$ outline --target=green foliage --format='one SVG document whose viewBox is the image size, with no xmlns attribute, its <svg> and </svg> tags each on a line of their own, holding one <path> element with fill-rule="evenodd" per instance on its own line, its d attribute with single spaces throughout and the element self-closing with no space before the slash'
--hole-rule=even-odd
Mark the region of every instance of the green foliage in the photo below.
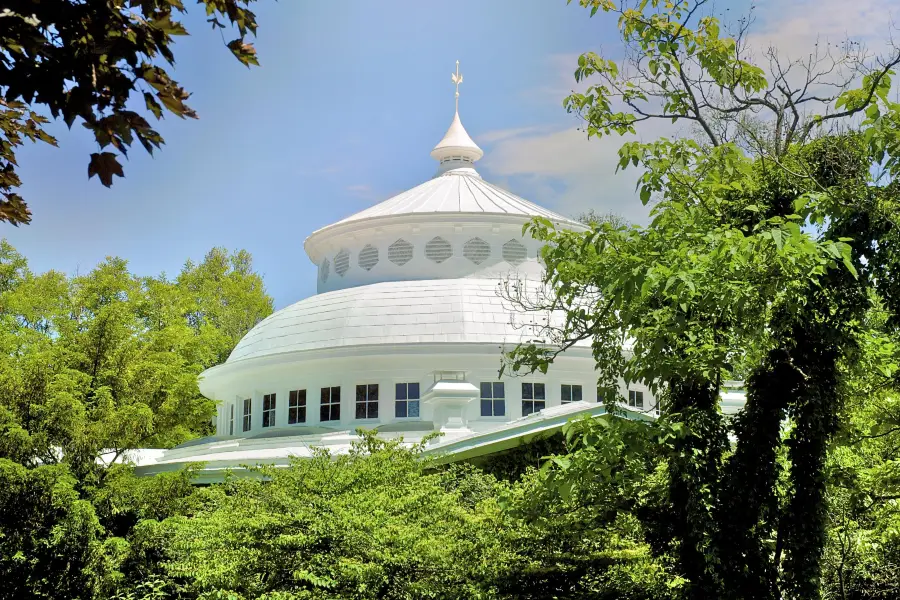
<svg viewBox="0 0 900 600">
<path fill-rule="evenodd" d="M 114 176 L 125 176 L 118 155 L 125 156 L 135 139 L 151 154 L 165 141 L 133 104 L 137 98 L 158 121 L 165 111 L 183 118 L 198 116 L 185 102 L 191 95 L 172 79 L 167 69 L 175 65 L 174 37 L 189 34 L 176 15 L 187 12 L 181 0 L 120 0 L 99 3 L 68 0 L 44 0 L 40 2 L 11 2 L 4 6 L 4 27 L 0 37 L 0 60 L 4 75 L 0 90 L 0 219 L 16 225 L 30 222 L 31 214 L 21 196 L 13 191 L 20 186 L 15 151 L 27 139 L 57 145 L 56 140 L 42 129 L 49 120 L 38 112 L 44 109 L 70 127 L 78 120 L 92 132 L 101 150 L 91 154 L 88 177 L 98 176 L 103 185 L 110 187 Z M 199 0 L 214 30 L 236 29 L 238 37 L 225 45 L 246 66 L 258 64 L 254 47 L 244 40 L 258 29 L 255 18 L 249 7 L 254 0 Z M 109 146 L 117 152 L 101 151 Z"/>
<path fill-rule="evenodd" d="M 420 459 L 419 447 L 405 448 L 397 441 L 383 441 L 366 432 L 347 455 L 333 456 L 324 453 L 282 469 L 262 469 L 266 479 L 240 479 L 198 491 L 182 514 L 162 520 L 144 520 L 135 527 L 125 571 L 132 586 L 121 590 L 122 597 L 140 597 L 140 587 L 153 585 L 181 598 L 545 598 L 549 597 L 659 599 L 668 597 L 667 566 L 651 556 L 646 545 L 639 541 L 640 523 L 626 515 L 616 518 L 601 489 L 591 489 L 562 502 L 546 488 L 536 470 L 528 469 L 516 483 L 502 482 L 468 464 L 437 468 Z"/>
<path fill-rule="evenodd" d="M 581 0 L 592 12 L 616 13 L 626 59 L 615 61 L 590 52 L 580 57 L 574 78 L 589 82 L 588 91 L 567 97 L 565 106 L 585 119 L 588 136 L 635 134 L 641 122 L 656 119 L 694 124 L 695 137 L 624 143 L 618 168 L 639 168 L 640 201 L 653 204 L 647 228 L 595 221 L 587 233 L 556 231 L 547 220 L 537 219 L 526 229 L 547 245 L 542 255 L 547 266 L 546 299 L 537 309 L 565 310 L 565 319 L 542 342 L 522 345 L 509 354 L 509 367 L 544 372 L 555 357 L 578 340 L 590 340 L 604 398 L 615 401 L 618 377 L 647 384 L 664 398 L 661 426 L 682 433 L 668 438 L 651 427 L 645 436 L 612 438 L 640 456 L 658 457 L 662 485 L 653 489 L 654 503 L 668 519 L 636 515 L 657 558 L 670 557 L 684 597 L 773 598 L 818 598 L 823 592 L 823 551 L 834 535 L 828 528 L 828 458 L 860 369 L 872 366 L 896 390 L 891 359 L 897 338 L 898 210 L 896 184 L 879 179 L 879 170 L 896 175 L 898 110 L 887 93 L 900 50 L 872 64 L 850 50 L 830 63 L 783 63 L 772 53 L 766 70 L 752 63 L 746 50 L 747 21 L 738 22 L 736 38 L 724 38 L 707 2 L 641 0 L 620 5 L 602 0 Z M 610 474 L 571 468 L 577 452 L 548 463 L 547 483 L 564 491 Z M 724 421 L 716 406 L 723 379 L 746 378 L 749 398 L 745 411 L 734 421 Z M 809 82 L 828 76 L 830 68 L 853 66 L 850 79 L 833 82 L 839 93 L 823 98 L 787 80 L 791 69 Z M 869 339 L 885 339 L 878 362 L 860 350 Z M 875 326 L 865 316 L 874 303 L 884 307 L 885 317 Z M 829 123 L 846 133 L 818 137 Z"/>
<path fill-rule="evenodd" d="M 188 262 L 176 282 L 161 277 L 142 278 L 129 273 L 125 261 L 109 258 L 87 274 L 70 277 L 54 272 L 33 275 L 23 257 L 4 240 L 0 242 L 0 547 L 0 597 L 98 598 L 118 579 L 117 570 L 127 551 L 126 537 L 139 520 L 161 518 L 183 508 L 182 500 L 192 494 L 189 472 L 137 481 L 123 460 L 131 449 L 170 446 L 207 433 L 215 406 L 198 392 L 197 377 L 202 370 L 222 361 L 243 333 L 271 312 L 272 304 L 244 251 L 233 255 L 216 248 L 198 266 Z"/>
</svg>

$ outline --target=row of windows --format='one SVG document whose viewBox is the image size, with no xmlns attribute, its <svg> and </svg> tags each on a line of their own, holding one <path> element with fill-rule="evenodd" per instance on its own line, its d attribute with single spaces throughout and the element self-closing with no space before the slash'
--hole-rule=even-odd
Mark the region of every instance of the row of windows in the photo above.
<svg viewBox="0 0 900 600">
<path fill-rule="evenodd" d="M 501 382 L 482 382 L 480 386 L 480 399 L 481 417 L 506 417 L 505 383 Z M 395 384 L 395 418 L 418 418 L 420 414 L 420 384 L 416 382 Z M 362 384 L 356 386 L 355 419 L 379 419 L 379 384 Z M 321 388 L 319 422 L 339 421 L 341 417 L 341 386 Z M 526 416 L 546 408 L 546 388 L 544 383 L 522 383 L 522 415 Z M 288 393 L 288 425 L 307 423 L 307 390 L 293 390 Z M 262 414 L 262 426 L 266 428 L 276 425 L 276 393 L 263 395 Z M 582 401 L 582 385 L 565 384 L 561 386 L 561 404 Z M 250 431 L 252 424 L 252 402 L 249 398 L 243 400 L 242 431 Z M 229 435 L 234 435 L 234 405 L 230 405 Z M 640 397 L 640 406 L 644 406 L 642 392 L 636 392 Z M 630 395 L 629 405 L 633 405 Z"/>
<path fill-rule="evenodd" d="M 491 244 L 476 236 L 464 243 L 462 251 L 463 256 L 478 266 L 492 256 Z M 450 242 L 437 235 L 425 245 L 425 257 L 430 261 L 440 264 L 453 256 L 453 248 Z M 398 266 L 403 266 L 414 257 L 414 249 L 411 243 L 401 238 L 388 247 L 387 255 L 390 262 Z M 527 248 L 516 239 L 510 239 L 501 246 L 502 259 L 513 265 L 519 265 L 527 259 Z M 360 268 L 369 271 L 378 264 L 380 257 L 378 248 L 367 243 L 359 252 L 357 262 Z M 349 271 L 351 264 L 349 251 L 343 248 L 334 257 L 334 270 L 341 278 Z M 327 281 L 332 265 L 326 257 L 320 265 L 320 277 L 323 282 Z"/>
</svg>

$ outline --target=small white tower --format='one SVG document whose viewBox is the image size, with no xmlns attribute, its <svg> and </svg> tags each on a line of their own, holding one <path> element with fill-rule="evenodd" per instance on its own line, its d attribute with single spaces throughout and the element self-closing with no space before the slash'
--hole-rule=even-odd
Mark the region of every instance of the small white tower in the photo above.
<svg viewBox="0 0 900 600">
<path fill-rule="evenodd" d="M 456 109 L 452 123 L 442 139 L 434 148 L 430 154 L 433 158 L 439 161 L 439 169 L 435 176 L 439 176 L 450 171 L 460 170 L 459 174 L 480 177 L 472 165 L 483 156 L 483 152 L 471 138 L 460 121 L 458 108 L 459 98 L 459 85 L 464 80 L 459 71 L 459 61 L 456 60 L 456 73 L 451 75 L 451 79 L 456 85 Z"/>
</svg>

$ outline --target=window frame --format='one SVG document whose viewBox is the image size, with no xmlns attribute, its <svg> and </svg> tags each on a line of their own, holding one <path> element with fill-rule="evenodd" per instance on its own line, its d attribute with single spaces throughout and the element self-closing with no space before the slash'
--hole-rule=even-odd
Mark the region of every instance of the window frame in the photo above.
<svg viewBox="0 0 900 600">
<path fill-rule="evenodd" d="M 522 417 L 542 411 L 546 408 L 546 382 L 522 382 L 521 386 L 522 398 Z M 538 394 L 538 386 L 540 386 L 540 391 L 541 398 L 537 398 Z"/>
<path fill-rule="evenodd" d="M 320 422 L 332 422 L 341 420 L 341 386 L 329 386 L 320 388 Z M 327 410 L 328 418 L 322 418 Z M 326 392 L 327 394 L 327 402 L 326 399 Z"/>
<path fill-rule="evenodd" d="M 372 384 L 356 384 L 355 407 L 354 415 L 356 420 L 375 420 L 379 419 L 379 404 L 380 392 L 378 383 Z M 360 409 L 362 408 L 364 416 L 360 416 Z M 360 395 L 362 391 L 362 400 Z"/>
<path fill-rule="evenodd" d="M 305 424 L 307 419 L 307 389 L 300 389 L 290 390 L 288 396 L 288 425 Z"/>
<path fill-rule="evenodd" d="M 506 418 L 506 412 L 505 382 L 499 382 L 490 381 L 486 382 L 480 382 L 479 390 L 480 402 L 480 413 L 482 418 Z M 485 386 L 489 386 L 490 392 L 490 397 L 485 397 Z M 491 407 L 490 414 L 485 414 L 486 405 Z M 500 386 L 500 395 L 497 397 L 497 386 Z M 498 402 L 500 406 L 500 412 L 497 411 Z"/>
<path fill-rule="evenodd" d="M 421 419 L 421 386 L 420 382 L 395 382 L 395 407 L 394 416 L 398 419 Z M 415 386 L 415 398 L 410 398 L 410 386 Z M 414 403 L 416 415 L 410 415 L 410 406 Z M 400 386 L 403 386 L 403 398 L 400 397 Z M 399 414 L 401 405 L 403 406 L 403 415 Z"/>
<path fill-rule="evenodd" d="M 262 415 L 262 427 L 267 428 L 275 426 L 276 422 L 276 408 L 277 404 L 276 393 L 263 394 Z"/>
<path fill-rule="evenodd" d="M 242 424 L 242 433 L 244 433 L 252 430 L 252 398 L 245 398 L 243 401 Z"/>
<path fill-rule="evenodd" d="M 235 402 L 231 402 L 229 405 L 230 412 L 228 424 L 228 436 L 234 436 L 235 414 Z"/>
<path fill-rule="evenodd" d="M 644 410 L 644 394 L 643 390 L 628 390 L 628 401 L 627 403 L 629 407 Z M 638 405 L 638 400 L 641 402 Z"/>
<path fill-rule="evenodd" d="M 560 384 L 560 392 L 561 404 L 568 404 L 574 402 L 583 401 L 584 398 L 583 393 L 583 386 L 580 384 Z M 578 400 L 575 399 L 575 394 L 574 392 L 577 387 L 578 391 L 578 395 L 580 396 Z M 569 388 L 569 394 L 568 392 L 569 400 L 566 399 L 565 388 Z"/>
</svg>

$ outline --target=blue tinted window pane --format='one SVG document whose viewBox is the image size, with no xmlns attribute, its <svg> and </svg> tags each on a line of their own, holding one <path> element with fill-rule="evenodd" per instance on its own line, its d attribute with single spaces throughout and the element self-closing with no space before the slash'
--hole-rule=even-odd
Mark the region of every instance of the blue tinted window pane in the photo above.
<svg viewBox="0 0 900 600">
<path fill-rule="evenodd" d="M 377 402 L 370 402 L 366 404 L 368 408 L 367 411 L 367 418 L 374 419 L 378 419 L 378 410 L 379 406 Z"/>
<path fill-rule="evenodd" d="M 407 400 L 407 384 L 401 383 L 397 383 L 395 387 L 395 400 Z"/>
<path fill-rule="evenodd" d="M 408 399 L 413 400 L 411 399 L 416 399 L 416 400 L 420 398 L 420 392 L 419 383 L 408 383 Z"/>
<path fill-rule="evenodd" d="M 572 397 L 574 401 L 582 401 L 582 386 L 578 385 L 574 385 L 572 388 Z"/>
<path fill-rule="evenodd" d="M 522 383 L 522 398 L 529 400 L 533 398 L 533 385 L 530 383 Z"/>
<path fill-rule="evenodd" d="M 522 411 L 523 417 L 527 416 L 533 412 L 533 402 L 529 401 L 525 401 L 523 402 Z"/>
<path fill-rule="evenodd" d="M 505 416 L 505 400 L 494 400 L 494 416 Z"/>
<path fill-rule="evenodd" d="M 487 382 L 483 382 L 480 384 L 481 388 L 481 398 L 492 398 L 491 389 L 491 383 Z"/>
<path fill-rule="evenodd" d="M 543 401 L 538 401 L 534 402 L 534 411 L 537 412 L 544 410 L 545 406 L 545 402 Z"/>
<path fill-rule="evenodd" d="M 408 401 L 408 416 L 418 418 L 419 416 L 419 400 Z"/>
<path fill-rule="evenodd" d="M 378 384 L 368 384 L 368 398 L 371 402 L 371 400 L 378 400 L 379 396 L 379 388 Z"/>
<path fill-rule="evenodd" d="M 481 416 L 492 416 L 492 401 L 488 399 L 481 399 Z"/>
<path fill-rule="evenodd" d="M 534 386 L 534 398 L 537 400 L 545 400 L 546 396 L 545 395 L 545 384 L 541 383 L 535 383 Z"/>
<path fill-rule="evenodd" d="M 355 417 L 358 419 L 362 419 L 366 418 L 366 402 L 357 402 L 356 405 Z"/>
<path fill-rule="evenodd" d="M 505 391 L 503 382 L 498 382 L 493 384 L 493 398 L 505 398 Z"/>
<path fill-rule="evenodd" d="M 402 400 L 395 402 L 395 417 L 399 418 L 403 418 L 407 417 L 407 402 Z"/>
</svg>

